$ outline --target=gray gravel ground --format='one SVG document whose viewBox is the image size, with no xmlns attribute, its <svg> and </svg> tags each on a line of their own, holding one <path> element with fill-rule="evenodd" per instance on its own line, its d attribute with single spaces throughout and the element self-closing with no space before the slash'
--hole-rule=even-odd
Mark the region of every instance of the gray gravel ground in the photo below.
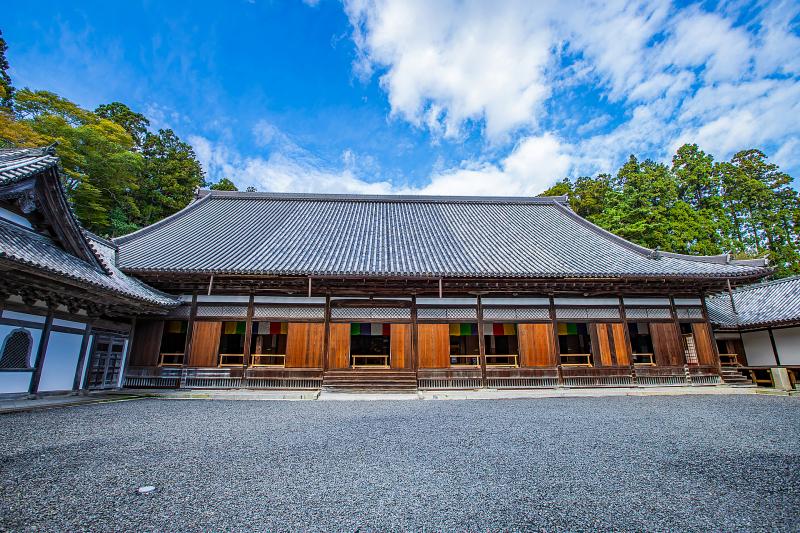
<svg viewBox="0 0 800 533">
<path fill-rule="evenodd" d="M 800 398 L 749 396 L 685 396 L 681 397 L 621 397 L 491 401 L 303 402 L 142 400 L 0 416 L 0 529 L 50 531 L 440 530 L 590 530 L 797 531 L 800 527 Z M 137 486 L 156 485 L 154 493 L 136 494 Z"/>
</svg>

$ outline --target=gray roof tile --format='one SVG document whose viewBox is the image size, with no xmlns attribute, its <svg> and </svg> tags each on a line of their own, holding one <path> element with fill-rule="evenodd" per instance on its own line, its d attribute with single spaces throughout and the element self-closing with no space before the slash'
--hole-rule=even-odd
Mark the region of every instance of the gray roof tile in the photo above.
<svg viewBox="0 0 800 533">
<path fill-rule="evenodd" d="M 126 275 L 113 265 L 115 250 L 100 240 L 93 241 L 94 249 L 102 255 L 110 274 L 66 252 L 45 236 L 0 218 L 0 258 L 27 265 L 52 273 L 107 291 L 126 297 L 165 307 L 174 306 L 180 303 L 175 299 L 153 289 L 136 279 Z"/>
<path fill-rule="evenodd" d="M 741 287 L 732 291 L 738 315 L 734 313 L 728 292 L 709 296 L 706 300 L 709 316 L 712 323 L 722 327 L 752 327 L 762 325 L 778 325 L 782 323 L 800 322 L 800 276 L 788 278 Z"/>
<path fill-rule="evenodd" d="M 59 161 L 54 152 L 51 148 L 13 148 L 9 149 L 0 149 L 0 185 L 4 185 L 19 181 L 52 167 L 56 167 Z"/>
<path fill-rule="evenodd" d="M 682 276 L 756 276 L 767 271 L 762 268 L 729 262 L 725 256 L 701 258 L 671 254 L 660 254 L 621 239 L 580 218 L 565 206 L 565 198 L 504 198 L 227 193 L 215 191 L 204 195 L 184 210 L 160 222 L 118 239 L 120 267 L 128 271 L 169 271 L 283 275 L 334 275 L 436 277 L 585 277 L 612 276 L 659 277 Z"/>
</svg>

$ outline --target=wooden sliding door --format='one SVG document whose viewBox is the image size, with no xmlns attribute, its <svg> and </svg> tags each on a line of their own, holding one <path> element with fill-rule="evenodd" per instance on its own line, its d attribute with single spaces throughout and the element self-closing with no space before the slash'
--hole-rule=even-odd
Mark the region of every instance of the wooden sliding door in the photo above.
<svg viewBox="0 0 800 533">
<path fill-rule="evenodd" d="M 518 324 L 517 329 L 520 359 L 519 363 L 521 367 L 553 367 L 557 365 L 557 355 L 553 333 L 553 327 L 551 323 L 543 323 L 539 324 Z"/>
<path fill-rule="evenodd" d="M 699 365 L 717 366 L 717 357 L 714 351 L 713 340 L 711 332 L 707 323 L 692 323 L 692 331 L 694 338 Z"/>
<path fill-rule="evenodd" d="M 630 351 L 626 337 L 623 323 L 597 323 L 593 324 L 592 333 L 596 340 L 595 344 L 598 351 L 595 361 L 598 366 L 630 366 Z"/>
<path fill-rule="evenodd" d="M 349 323 L 331 323 L 329 326 L 329 342 L 328 365 L 330 369 L 350 368 L 350 338 L 351 328 Z"/>
<path fill-rule="evenodd" d="M 425 369 L 449 368 L 450 364 L 450 351 L 449 324 L 418 324 L 419 354 L 419 367 Z"/>
<path fill-rule="evenodd" d="M 158 320 L 141 320 L 137 322 L 132 342 L 129 366 L 157 366 L 159 363 L 159 355 L 164 326 L 164 321 Z"/>
<path fill-rule="evenodd" d="M 217 360 L 221 330 L 221 322 L 215 321 L 196 321 L 193 326 L 191 350 L 189 354 L 188 366 L 193 367 L 208 367 L 217 366 Z"/>
<path fill-rule="evenodd" d="M 289 323 L 286 342 L 286 349 L 285 368 L 321 368 L 324 345 L 324 324 L 320 323 Z"/>
<path fill-rule="evenodd" d="M 394 369 L 402 369 L 411 368 L 411 324 L 390 324 L 390 367 Z"/>
<path fill-rule="evenodd" d="M 677 325 L 672 322 L 652 322 L 649 325 L 653 346 L 655 359 L 657 366 L 683 366 L 685 361 L 683 341 Z"/>
</svg>

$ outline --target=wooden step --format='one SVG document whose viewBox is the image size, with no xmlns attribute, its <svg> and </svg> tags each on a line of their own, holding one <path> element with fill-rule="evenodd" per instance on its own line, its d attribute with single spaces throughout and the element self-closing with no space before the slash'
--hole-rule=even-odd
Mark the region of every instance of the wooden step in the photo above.
<svg viewBox="0 0 800 533">
<path fill-rule="evenodd" d="M 730 385 L 754 385 L 748 374 L 744 375 L 740 369 L 736 367 L 722 367 L 720 372 L 723 383 Z"/>
<path fill-rule="evenodd" d="M 368 369 L 358 368 L 354 369 L 331 370 L 324 373 L 323 380 L 323 389 L 331 391 L 368 391 L 401 392 L 413 391 L 417 389 L 417 382 L 416 373 L 411 370 L 383 369 Z"/>
</svg>

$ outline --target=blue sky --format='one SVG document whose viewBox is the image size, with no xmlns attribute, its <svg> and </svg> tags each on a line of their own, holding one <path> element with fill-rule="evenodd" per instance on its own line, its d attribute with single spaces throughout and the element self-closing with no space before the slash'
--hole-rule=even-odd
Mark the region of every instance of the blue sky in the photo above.
<svg viewBox="0 0 800 533">
<path fill-rule="evenodd" d="M 630 153 L 667 161 L 682 142 L 695 142 L 721 160 L 744 148 L 759 147 L 795 177 L 800 171 L 800 4 L 796 2 L 670 4 L 663 2 L 538 2 L 372 1 L 266 2 L 261 0 L 218 2 L 40 2 L 10 5 L 3 26 L 15 86 L 54 91 L 88 108 L 111 101 L 121 101 L 150 118 L 154 127 L 170 127 L 194 146 L 211 180 L 230 176 L 238 185 L 273 191 L 534 195 L 560 178 L 614 170 Z"/>
</svg>

